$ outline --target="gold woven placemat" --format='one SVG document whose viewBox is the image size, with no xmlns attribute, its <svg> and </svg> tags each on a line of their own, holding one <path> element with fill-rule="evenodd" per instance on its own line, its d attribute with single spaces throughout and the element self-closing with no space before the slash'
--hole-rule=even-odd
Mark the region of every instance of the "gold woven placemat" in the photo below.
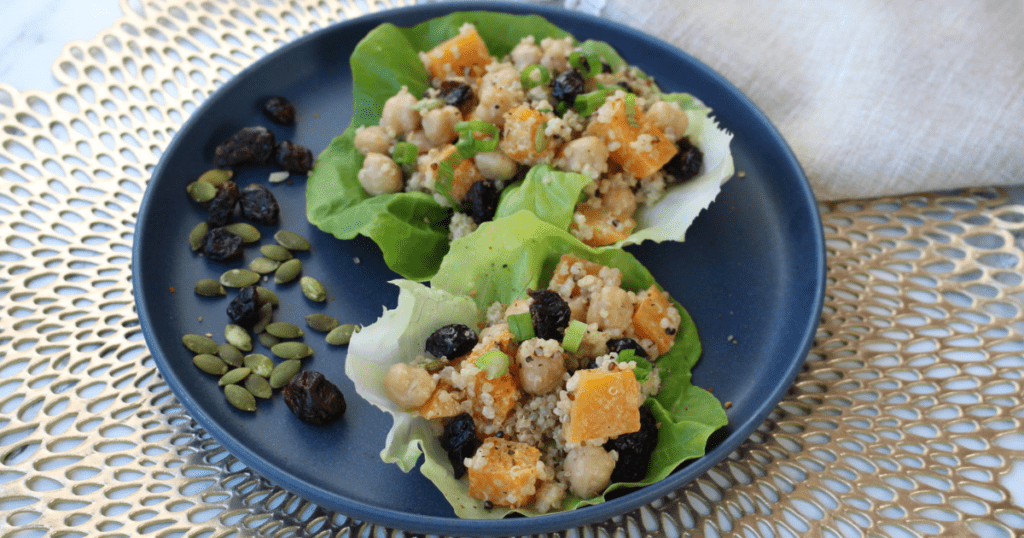
<svg viewBox="0 0 1024 538">
<path fill-rule="evenodd" d="M 400 534 L 327 511 L 273 485 L 230 455 L 186 414 L 158 373 L 143 340 L 132 298 L 130 256 L 135 217 L 149 174 L 170 138 L 200 102 L 241 68 L 293 38 L 343 19 L 405 3 L 341 1 L 153 0 L 138 14 L 123 3 L 126 15 L 94 40 L 68 45 L 53 68 L 63 87 L 53 92 L 21 92 L 0 84 L 0 348 L 0 538 L 31 536 L 388 536 Z M 1024 526 L 1023 502 L 1003 482 L 1024 446 L 1021 374 L 1024 368 L 1022 253 L 1016 242 L 1024 226 L 1024 208 L 1009 202 L 1003 190 L 981 190 L 821 205 L 828 250 L 828 287 L 822 322 L 813 351 L 787 397 L 746 443 L 702 478 L 666 498 L 610 522 L 560 533 L 567 536 L 909 536 L 1020 535 Z"/>
</svg>

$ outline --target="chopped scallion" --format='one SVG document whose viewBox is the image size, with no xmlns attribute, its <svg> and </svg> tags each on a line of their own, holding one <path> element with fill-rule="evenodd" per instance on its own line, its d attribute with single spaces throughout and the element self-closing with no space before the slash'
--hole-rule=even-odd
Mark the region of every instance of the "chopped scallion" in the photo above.
<svg viewBox="0 0 1024 538">
<path fill-rule="evenodd" d="M 412 164 L 416 161 L 418 154 L 418 148 L 415 144 L 408 142 L 398 142 L 396 145 L 392 155 L 395 162 L 400 165 Z"/>
<path fill-rule="evenodd" d="M 625 111 L 629 125 L 633 127 L 638 127 L 639 125 L 636 112 L 636 106 L 637 96 L 632 93 L 626 93 L 624 102 L 625 106 Z"/>
<path fill-rule="evenodd" d="M 510 359 L 506 354 L 497 349 L 493 349 L 486 352 L 475 360 L 474 364 L 487 374 L 487 379 L 492 380 L 507 374 L 509 370 Z"/>
<path fill-rule="evenodd" d="M 507 320 L 511 331 L 515 337 L 516 342 L 520 342 L 534 338 L 535 334 L 532 318 L 529 312 L 522 313 L 508 316 Z"/>
<path fill-rule="evenodd" d="M 493 151 L 498 148 L 499 138 L 499 129 L 495 124 L 480 120 L 473 120 L 471 121 L 460 121 L 454 127 L 456 132 L 459 133 L 459 140 L 458 144 L 463 144 L 463 147 L 467 147 L 471 143 L 474 154 L 479 153 Z M 480 134 L 484 138 L 478 138 L 476 134 Z"/>
<path fill-rule="evenodd" d="M 549 145 L 550 141 L 545 134 L 545 131 L 547 127 L 547 122 L 543 122 L 538 128 L 536 132 L 534 141 L 535 151 L 538 153 L 543 152 Z"/>
<path fill-rule="evenodd" d="M 609 89 L 599 89 L 594 91 L 579 95 L 576 98 L 573 105 L 576 111 L 582 116 L 587 117 L 594 113 L 600 106 L 604 104 L 607 97 L 611 90 Z"/>
<path fill-rule="evenodd" d="M 562 348 L 571 353 L 576 353 L 578 350 L 587 331 L 587 324 L 577 320 L 571 320 L 568 326 L 565 330 L 564 336 L 562 342 Z"/>
<path fill-rule="evenodd" d="M 523 69 L 520 79 L 523 88 L 527 90 L 540 85 L 545 85 L 549 83 L 551 77 L 550 72 L 545 66 L 538 64 L 533 64 Z M 540 73 L 540 79 L 536 81 L 533 77 L 533 74 L 536 70 Z"/>
<path fill-rule="evenodd" d="M 582 76 L 587 79 L 592 78 L 602 71 L 602 63 L 600 58 L 596 53 L 590 52 L 585 53 L 575 52 L 571 52 L 569 58 L 569 64 L 574 68 L 581 72 Z"/>
<path fill-rule="evenodd" d="M 413 104 L 411 107 L 414 110 L 420 111 L 424 111 L 439 108 L 445 104 L 443 100 L 438 98 L 426 98 L 428 99 L 423 99 Z"/>
</svg>

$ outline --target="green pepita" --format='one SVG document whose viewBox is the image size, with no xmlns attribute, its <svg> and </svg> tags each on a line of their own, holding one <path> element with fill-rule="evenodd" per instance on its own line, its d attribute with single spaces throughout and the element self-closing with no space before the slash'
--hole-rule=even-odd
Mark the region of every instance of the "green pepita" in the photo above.
<svg viewBox="0 0 1024 538">
<path fill-rule="evenodd" d="M 273 346 L 271 350 L 273 354 L 283 359 L 302 359 L 312 355 L 312 349 L 306 344 L 302 342 L 288 341 L 290 342 L 282 342 Z"/>
<path fill-rule="evenodd" d="M 201 175 L 196 181 L 208 183 L 216 187 L 229 180 L 233 177 L 233 171 L 226 169 L 211 169 Z"/>
<path fill-rule="evenodd" d="M 302 264 L 299 259 L 293 258 L 282 263 L 275 272 L 274 281 L 278 284 L 282 284 L 290 282 L 298 276 L 302 268 Z"/>
<path fill-rule="evenodd" d="M 252 327 L 253 332 L 258 335 L 264 333 L 265 329 L 273 320 L 273 305 L 269 303 L 265 303 L 260 308 L 258 321 Z"/>
<path fill-rule="evenodd" d="M 228 343 L 242 351 L 247 352 L 252 351 L 253 347 L 252 337 L 246 329 L 238 325 L 232 324 L 227 324 L 224 331 L 225 339 Z"/>
<path fill-rule="evenodd" d="M 301 361 L 293 359 L 284 361 L 276 365 L 269 378 L 269 383 L 272 388 L 281 388 L 288 384 L 291 379 L 298 373 L 301 368 Z"/>
<path fill-rule="evenodd" d="M 260 247 L 260 251 L 262 255 L 270 259 L 282 262 L 286 261 L 292 258 L 293 256 L 287 248 L 277 244 L 268 244 Z"/>
<path fill-rule="evenodd" d="M 186 190 L 190 197 L 195 201 L 199 203 L 206 203 L 211 201 L 217 195 L 217 187 L 216 187 L 209 183 L 196 181 L 187 185 Z"/>
<path fill-rule="evenodd" d="M 348 344 L 353 334 L 359 332 L 360 328 L 356 325 L 352 324 L 343 324 L 330 331 L 326 336 L 326 340 L 329 344 L 339 346 Z"/>
<path fill-rule="evenodd" d="M 260 274 L 266 274 L 273 273 L 281 264 L 281 262 L 264 257 L 258 257 L 249 262 L 249 269 Z"/>
<path fill-rule="evenodd" d="M 324 302 L 327 298 L 327 292 L 323 285 L 319 281 L 312 277 L 308 276 L 303 276 L 300 280 L 300 286 L 304 295 L 310 300 L 316 302 Z"/>
<path fill-rule="evenodd" d="M 215 355 L 209 354 L 199 354 L 193 357 L 193 362 L 200 370 L 213 375 L 222 375 L 228 371 L 228 365 L 220 358 Z"/>
<path fill-rule="evenodd" d="M 321 313 L 313 313 L 305 317 L 305 320 L 308 326 L 315 331 L 327 333 L 338 327 L 340 324 L 337 319 L 327 314 Z"/>
<path fill-rule="evenodd" d="M 235 384 L 224 385 L 224 392 L 227 399 L 233 406 L 241 410 L 251 412 L 256 410 L 256 405 L 255 396 L 242 386 Z"/>
<path fill-rule="evenodd" d="M 282 341 L 278 338 L 265 332 L 260 332 L 262 333 L 258 333 L 257 337 L 260 344 L 269 349 Z"/>
<path fill-rule="evenodd" d="M 301 338 L 304 334 L 303 330 L 294 324 L 287 322 L 275 322 L 268 325 L 265 330 L 268 333 L 279 338 L 286 339 Z"/>
<path fill-rule="evenodd" d="M 225 226 L 226 229 L 241 237 L 244 243 L 252 243 L 260 240 L 261 236 L 260 231 L 251 224 L 243 222 L 235 222 Z"/>
<path fill-rule="evenodd" d="M 233 288 L 242 288 L 258 283 L 261 277 L 259 273 L 246 269 L 235 268 L 227 271 L 221 275 L 219 280 L 222 285 Z"/>
<path fill-rule="evenodd" d="M 244 362 L 244 366 L 250 368 L 253 374 L 264 377 L 269 377 L 274 368 L 274 363 L 270 357 L 259 353 L 245 355 Z"/>
<path fill-rule="evenodd" d="M 199 251 L 203 246 L 203 241 L 209 230 L 209 225 L 205 221 L 198 224 L 190 231 L 189 240 L 190 246 L 192 251 Z"/>
<path fill-rule="evenodd" d="M 296 233 L 286 230 L 280 230 L 274 234 L 275 241 L 282 246 L 293 251 L 305 251 L 310 250 L 311 246 L 309 242 L 304 238 Z"/>
<path fill-rule="evenodd" d="M 230 370 L 222 376 L 218 382 L 221 387 L 229 384 L 236 384 L 245 380 L 251 373 L 251 369 L 246 367 L 239 367 Z"/>
<path fill-rule="evenodd" d="M 222 284 L 217 280 L 208 278 L 199 280 L 196 284 L 194 290 L 197 295 L 210 297 L 214 297 L 226 295 L 226 291 Z"/>
<path fill-rule="evenodd" d="M 244 386 L 251 394 L 257 397 L 266 399 L 272 397 L 272 389 L 266 378 L 258 375 L 250 375 L 245 379 Z"/>
<path fill-rule="evenodd" d="M 232 345 L 227 343 L 219 344 L 219 355 L 224 362 L 231 366 L 237 367 L 242 365 L 244 356 L 242 351 Z"/>
<path fill-rule="evenodd" d="M 259 298 L 259 302 L 261 305 L 266 304 L 270 304 L 274 307 L 279 306 L 279 299 L 275 292 L 267 288 L 260 286 L 258 286 L 256 290 Z"/>
<path fill-rule="evenodd" d="M 219 351 L 217 343 L 207 336 L 195 334 L 187 334 L 182 337 L 182 341 L 186 348 L 197 354 L 215 354 Z"/>
</svg>

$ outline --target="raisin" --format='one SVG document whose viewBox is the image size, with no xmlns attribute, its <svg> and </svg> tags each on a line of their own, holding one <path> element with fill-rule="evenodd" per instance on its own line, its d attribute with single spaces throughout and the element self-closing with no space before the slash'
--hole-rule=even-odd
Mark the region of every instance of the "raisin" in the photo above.
<svg viewBox="0 0 1024 538">
<path fill-rule="evenodd" d="M 256 285 L 252 285 L 241 289 L 238 294 L 229 304 L 227 308 L 227 314 L 232 323 L 247 328 L 251 328 L 260 318 L 260 303 Z"/>
<path fill-rule="evenodd" d="M 471 87 L 467 84 L 460 82 L 447 80 L 442 82 L 439 91 L 439 97 L 448 105 L 457 107 L 464 115 L 468 115 L 469 109 L 472 105 L 475 96 Z"/>
<path fill-rule="evenodd" d="M 235 213 L 240 196 L 237 186 L 233 181 L 227 181 L 218 186 L 216 195 L 209 205 L 207 223 L 212 228 L 220 227 L 229 223 Z"/>
<path fill-rule="evenodd" d="M 629 84 L 625 81 L 621 81 L 616 84 L 625 91 L 629 93 L 636 93 L 631 85 Z"/>
<path fill-rule="evenodd" d="M 585 81 L 581 73 L 576 69 L 570 69 L 559 74 L 555 79 L 552 86 L 552 96 L 555 101 L 555 105 L 564 101 L 571 108 L 574 104 L 576 97 L 584 92 Z"/>
<path fill-rule="evenodd" d="M 570 308 L 565 300 L 557 293 L 551 290 L 543 289 L 527 291 L 534 301 L 530 306 L 530 312 L 536 337 L 543 339 L 553 339 L 559 341 L 563 339 L 565 328 L 569 325 L 571 314 Z"/>
<path fill-rule="evenodd" d="M 265 103 L 263 109 L 264 115 L 274 123 L 285 126 L 290 126 L 295 124 L 295 107 L 286 99 L 282 97 L 271 97 Z"/>
<path fill-rule="evenodd" d="M 311 151 L 304 146 L 287 141 L 283 141 L 278 144 L 275 157 L 275 162 L 278 167 L 291 173 L 298 174 L 306 174 L 312 169 L 314 159 Z"/>
<path fill-rule="evenodd" d="M 626 349 L 630 349 L 634 350 L 634 355 L 638 357 L 647 358 L 648 354 L 638 342 L 630 338 L 620 338 L 607 341 L 607 347 L 609 352 L 620 352 Z"/>
<path fill-rule="evenodd" d="M 703 165 L 703 155 L 699 148 L 693 145 L 688 139 L 684 137 L 677 142 L 678 152 L 667 162 L 663 168 L 666 175 L 666 182 L 670 184 L 678 184 L 689 180 L 699 174 Z"/>
<path fill-rule="evenodd" d="M 467 204 L 466 212 L 474 221 L 477 225 L 493 220 L 500 197 L 500 192 L 494 182 L 490 180 L 480 180 L 473 183 L 469 189 L 463 201 Z"/>
<path fill-rule="evenodd" d="M 217 146 L 215 150 L 215 164 L 219 167 L 228 167 L 247 164 L 263 164 L 268 162 L 273 158 L 276 147 L 276 139 L 272 132 L 261 126 L 245 127 Z"/>
<path fill-rule="evenodd" d="M 613 73 L 613 70 L 610 64 L 606 61 L 602 61 L 602 73 Z"/>
<path fill-rule="evenodd" d="M 640 407 L 640 431 L 621 435 L 606 442 L 604 448 L 609 451 L 614 450 L 618 453 L 618 458 L 611 477 L 611 483 L 639 482 L 647 475 L 650 460 L 658 440 L 658 431 L 656 419 L 651 411 L 646 407 Z"/>
<path fill-rule="evenodd" d="M 243 249 L 243 241 L 241 237 L 223 227 L 219 227 L 211 230 L 204 236 L 203 240 L 202 249 L 207 258 L 213 261 L 223 263 L 231 262 L 241 257 Z"/>
<path fill-rule="evenodd" d="M 248 220 L 260 224 L 269 225 L 277 223 L 280 211 L 278 203 L 272 193 L 265 187 L 259 184 L 251 184 L 241 191 L 240 202 L 243 217 Z"/>
<path fill-rule="evenodd" d="M 445 358 L 451 360 L 466 354 L 470 352 L 477 342 L 477 335 L 474 330 L 463 324 L 451 324 L 442 327 L 433 332 L 426 340 L 426 351 L 440 359 Z"/>
<path fill-rule="evenodd" d="M 314 425 L 322 425 L 330 423 L 343 415 L 347 408 L 344 396 L 340 389 L 324 377 L 321 373 L 310 370 L 305 370 L 294 376 L 291 380 L 282 390 L 283 397 L 290 410 L 302 421 Z"/>
<path fill-rule="evenodd" d="M 473 456 L 481 444 L 481 440 L 477 437 L 475 423 L 470 413 L 462 413 L 452 419 L 449 423 L 445 425 L 440 440 L 440 444 L 446 451 L 450 462 L 453 468 L 454 478 L 460 479 L 466 471 L 464 460 Z"/>
</svg>

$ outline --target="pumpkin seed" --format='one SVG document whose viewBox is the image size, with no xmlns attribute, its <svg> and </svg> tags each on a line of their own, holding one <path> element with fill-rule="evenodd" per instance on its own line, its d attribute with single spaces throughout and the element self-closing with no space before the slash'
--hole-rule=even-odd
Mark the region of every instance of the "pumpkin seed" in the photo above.
<svg viewBox="0 0 1024 538">
<path fill-rule="evenodd" d="M 266 378 L 258 375 L 250 375 L 245 379 L 244 386 L 250 393 L 259 398 L 269 399 L 272 395 L 272 389 Z"/>
<path fill-rule="evenodd" d="M 210 297 L 214 297 L 226 295 L 226 291 L 225 289 L 218 280 L 208 278 L 199 280 L 196 284 L 194 290 L 197 295 Z"/>
<path fill-rule="evenodd" d="M 226 324 L 224 333 L 227 342 L 242 351 L 247 352 L 252 351 L 253 347 L 253 344 L 251 336 L 247 330 L 239 325 L 231 324 Z"/>
<path fill-rule="evenodd" d="M 338 346 L 348 344 L 353 334 L 360 331 L 360 327 L 353 324 L 345 324 L 337 327 L 330 331 L 326 336 L 326 340 L 329 344 Z"/>
<path fill-rule="evenodd" d="M 216 195 L 217 191 L 217 187 L 209 183 L 196 181 L 187 185 L 186 190 L 190 197 L 195 201 L 199 203 L 206 203 L 211 201 Z"/>
<path fill-rule="evenodd" d="M 295 279 L 300 273 L 303 265 L 299 259 L 293 258 L 282 263 L 275 272 L 274 280 L 276 284 L 281 284 L 289 282 Z"/>
<path fill-rule="evenodd" d="M 232 345 L 227 343 L 224 343 L 219 345 L 219 356 L 226 363 L 231 366 L 237 367 L 242 365 L 243 361 L 243 355 L 242 351 Z"/>
<path fill-rule="evenodd" d="M 218 382 L 220 386 L 231 384 L 236 384 L 246 379 L 251 373 L 251 369 L 246 367 L 239 367 L 230 370 L 222 376 Z"/>
<path fill-rule="evenodd" d="M 224 387 L 224 392 L 227 399 L 233 406 L 241 410 L 251 412 L 256 410 L 256 405 L 255 396 L 242 386 L 235 384 L 229 384 Z"/>
<path fill-rule="evenodd" d="M 245 355 L 244 362 L 244 366 L 249 368 L 253 374 L 264 377 L 269 377 L 274 368 L 274 363 L 270 357 L 259 353 Z"/>
<path fill-rule="evenodd" d="M 230 231 L 241 237 L 244 243 L 252 243 L 260 240 L 261 235 L 258 229 L 252 225 L 244 222 L 237 222 L 226 225 L 225 228 Z"/>
<path fill-rule="evenodd" d="M 311 246 L 309 242 L 306 239 L 294 232 L 286 230 L 280 230 L 274 234 L 275 241 L 282 246 L 293 251 L 305 251 L 310 250 Z"/>
<path fill-rule="evenodd" d="M 313 313 L 305 317 L 305 320 L 308 326 L 314 330 L 326 333 L 331 331 L 339 326 L 339 321 L 330 315 L 323 313 Z"/>
<path fill-rule="evenodd" d="M 272 388 L 281 388 L 288 384 L 291 379 L 296 375 L 301 368 L 301 360 L 290 359 L 292 360 L 286 360 L 276 365 L 269 378 L 269 383 Z"/>
<path fill-rule="evenodd" d="M 221 275 L 219 280 L 222 285 L 233 288 L 242 288 L 258 283 L 261 277 L 259 273 L 246 269 L 235 268 L 227 271 Z"/>
<path fill-rule="evenodd" d="M 257 257 L 250 262 L 249 267 L 252 271 L 262 274 L 268 274 L 274 272 L 281 264 L 281 262 L 264 257 Z"/>
<path fill-rule="evenodd" d="M 229 180 L 233 177 L 233 171 L 228 169 L 212 169 L 205 172 L 196 181 L 208 183 L 216 187 Z"/>
<path fill-rule="evenodd" d="M 259 302 L 261 305 L 270 303 L 274 307 L 279 306 L 279 299 L 275 292 L 267 288 L 260 286 L 258 286 L 256 291 L 259 298 Z"/>
<path fill-rule="evenodd" d="M 286 261 L 292 258 L 293 256 L 287 248 L 277 244 L 268 244 L 260 247 L 260 251 L 262 255 L 270 259 L 282 262 Z"/>
<path fill-rule="evenodd" d="M 186 348 L 197 354 L 215 354 L 219 352 L 218 345 L 212 339 L 204 335 L 192 334 L 187 334 L 182 337 L 182 341 Z"/>
<path fill-rule="evenodd" d="M 220 358 L 215 355 L 209 354 L 199 354 L 193 357 L 193 362 L 200 370 L 213 375 L 222 375 L 228 371 L 228 365 Z"/>
<path fill-rule="evenodd" d="M 300 338 L 305 334 L 300 327 L 288 322 L 275 322 L 268 325 L 265 330 L 268 333 L 279 338 L 285 339 Z"/>
<path fill-rule="evenodd" d="M 300 280 L 300 286 L 304 295 L 310 300 L 317 302 L 324 302 L 327 298 L 327 293 L 325 288 L 319 281 L 312 277 L 308 276 L 303 276 Z"/>
<path fill-rule="evenodd" d="M 282 342 L 272 346 L 271 351 L 273 354 L 283 359 L 300 359 L 308 357 L 312 354 L 312 349 L 306 343 L 291 341 L 289 342 Z"/>
<path fill-rule="evenodd" d="M 266 326 L 270 324 L 273 320 L 273 305 L 268 303 L 261 305 L 259 313 L 260 318 L 252 327 L 253 332 L 258 335 L 264 333 Z"/>
<path fill-rule="evenodd" d="M 190 232 L 189 239 L 190 246 L 192 251 L 197 251 L 203 248 L 203 241 L 209 230 L 209 226 L 207 222 L 203 221 L 196 225 Z"/>
<path fill-rule="evenodd" d="M 278 338 L 265 332 L 260 332 L 262 333 L 258 333 L 257 337 L 261 345 L 269 349 L 282 341 Z"/>
</svg>

